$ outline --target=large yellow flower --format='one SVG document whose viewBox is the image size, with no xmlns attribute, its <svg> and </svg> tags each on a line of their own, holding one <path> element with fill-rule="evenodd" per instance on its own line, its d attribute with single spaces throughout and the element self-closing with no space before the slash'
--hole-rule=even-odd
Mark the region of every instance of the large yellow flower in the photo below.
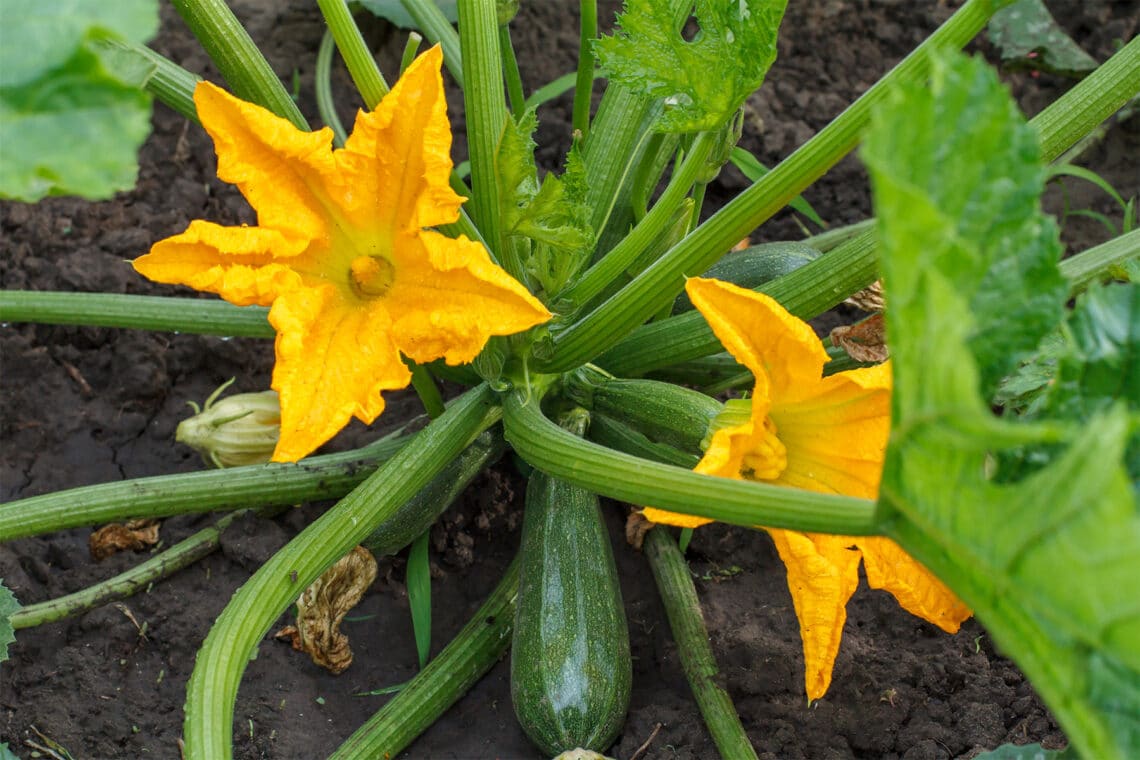
<svg viewBox="0 0 1140 760">
<path fill-rule="evenodd" d="M 149 279 L 214 292 L 236 305 L 271 305 L 268 319 L 278 333 L 272 387 L 280 393 L 282 412 L 280 440 L 272 459 L 292 462 L 312 452 L 354 417 L 368 424 L 385 408 L 380 391 L 407 387 L 411 376 L 400 354 L 420 363 L 443 357 L 449 365 L 472 361 L 491 336 L 512 334 L 548 320 L 551 314 L 520 284 L 493 263 L 482 245 L 464 238 L 450 239 L 427 228 L 456 221 L 463 199 L 449 188 L 451 138 L 440 72 L 442 56 L 438 46 L 419 56 L 373 113 L 360 112 L 344 149 L 332 150 L 332 131 L 304 132 L 259 107 L 237 99 L 205 82 L 194 91 L 197 112 L 216 145 L 219 177 L 238 186 L 258 215 L 258 227 L 226 227 L 195 220 L 185 232 L 157 243 L 133 265 Z"/>
<path fill-rule="evenodd" d="M 708 451 L 695 468 L 697 472 L 872 499 L 876 498 L 890 426 L 890 370 L 887 364 L 823 376 L 823 366 L 829 357 L 811 328 L 767 296 L 716 280 L 693 278 L 686 285 L 687 292 L 726 349 L 756 376 L 748 417 L 714 431 Z M 888 590 L 906 610 L 953 634 L 971 613 L 948 588 L 890 539 L 879 537 L 849 537 L 767 528 L 787 569 L 787 579 L 804 646 L 806 692 L 811 701 L 823 696 L 828 689 L 846 618 L 845 606 L 857 587 L 860 558 L 864 563 L 870 587 Z M 711 521 L 647 507 L 645 514 L 651 521 L 693 528 Z"/>
</svg>

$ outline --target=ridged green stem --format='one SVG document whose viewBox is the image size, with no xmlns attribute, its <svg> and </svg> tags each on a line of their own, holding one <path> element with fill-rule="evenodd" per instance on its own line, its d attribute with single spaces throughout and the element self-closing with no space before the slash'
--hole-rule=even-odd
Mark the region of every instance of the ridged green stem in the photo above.
<svg viewBox="0 0 1140 760">
<path fill-rule="evenodd" d="M 580 29 L 578 63 L 572 114 L 572 127 L 584 139 L 588 136 L 595 65 L 592 47 L 594 41 L 597 37 L 598 25 L 597 0 L 579 0 L 579 17 Z"/>
<path fill-rule="evenodd" d="M 515 452 L 531 465 L 553 476 L 608 497 L 640 505 L 649 505 L 681 513 L 699 515 L 724 523 L 748 526 L 764 526 L 852 535 L 874 535 L 877 530 L 874 501 L 699 474 L 679 467 L 657 463 L 611 450 L 573 435 L 544 417 L 537 396 L 527 398 L 517 392 L 507 395 L 504 404 L 504 433 Z"/>
<path fill-rule="evenodd" d="M 314 85 L 318 111 L 324 123 L 334 131 L 334 145 L 339 148 L 343 146 L 347 138 L 347 133 L 336 110 L 335 102 L 331 88 L 331 78 L 333 54 L 336 48 L 334 38 L 330 30 L 326 29 L 319 47 L 314 72 Z"/>
<path fill-rule="evenodd" d="M 164 297 L 98 293 L 83 293 L 44 291 L 0 291 L 0 322 L 26 322 L 140 329 L 216 336 L 268 338 L 275 334 L 267 319 L 268 309 L 261 307 L 237 307 L 223 301 L 176 297 Z"/>
<path fill-rule="evenodd" d="M 155 66 L 143 88 L 157 99 L 192 121 L 199 122 L 193 98 L 194 89 L 201 78 L 145 46 L 113 38 L 105 38 L 96 43 L 106 47 L 131 53 Z"/>
<path fill-rule="evenodd" d="M 170 0 L 172 4 L 206 51 L 233 91 L 239 98 L 262 106 L 293 123 L 299 129 L 308 131 L 309 127 L 300 110 L 249 35 L 223 0 Z"/>
<path fill-rule="evenodd" d="M 583 364 L 612 346 L 671 301 L 683 287 L 684 275 L 699 274 L 707 269 L 736 243 L 783 207 L 854 148 L 870 118 L 871 111 L 899 82 L 923 80 L 929 69 L 928 51 L 950 47 L 959 48 L 973 38 L 1001 3 L 991 0 L 970 0 L 906 58 L 820 132 L 670 250 L 613 297 L 572 326 L 554 336 L 551 357 L 535 361 L 538 372 L 562 372 Z"/>
<path fill-rule="evenodd" d="M 526 282 L 521 264 L 509 246 L 504 245 L 499 214 L 499 194 L 496 158 L 507 115 L 504 101 L 496 6 L 494 0 L 459 0 L 460 41 L 464 61 L 466 84 L 463 91 L 466 111 L 468 147 L 471 164 L 471 184 L 473 196 L 467 204 L 474 222 L 499 262 L 517 281 Z"/>
<path fill-rule="evenodd" d="M 72 617 L 113 601 L 129 597 L 146 588 L 152 583 L 167 577 L 213 552 L 220 546 L 220 538 L 225 529 L 246 511 L 242 510 L 224 516 L 213 525 L 197 532 L 139 565 L 109 579 L 77 592 L 58 598 L 20 608 L 10 619 L 13 628 L 19 630 Z"/>
<path fill-rule="evenodd" d="M 556 296 L 556 311 L 563 311 L 587 304 L 611 282 L 622 274 L 638 257 L 649 246 L 666 231 L 673 221 L 674 214 L 689 192 L 700 173 L 705 169 L 706 160 L 719 139 L 715 133 L 705 132 L 698 135 L 692 147 L 652 210 L 603 258 L 591 267 L 570 287 Z"/>
<path fill-rule="evenodd" d="M 496 422 L 501 414 L 487 386 L 479 386 L 453 402 L 446 412 L 414 437 L 400 452 L 269 559 L 234 595 L 216 621 L 199 652 L 187 690 L 184 731 L 186 760 L 225 760 L 232 757 L 233 711 L 241 676 L 254 650 L 273 622 L 317 578 L 410 499 L 483 430 Z"/>
<path fill-rule="evenodd" d="M 435 721 L 503 657 L 510 645 L 518 586 L 517 558 L 508 568 L 499 584 L 471 619 L 442 652 L 330 756 L 328 760 L 355 760 L 359 758 L 394 758 Z"/>
<path fill-rule="evenodd" d="M 1140 256 L 1140 228 L 1063 260 L 1060 264 L 1061 273 L 1069 279 L 1073 291 L 1083 290 L 1088 284 L 1100 277 L 1113 266 Z"/>
<path fill-rule="evenodd" d="M 628 206 L 628 187 L 622 189 L 628 168 L 639 161 L 645 133 L 651 126 L 661 108 L 659 101 L 637 94 L 614 82 L 609 81 L 590 126 L 588 137 L 582 144 L 586 172 L 587 204 L 591 210 L 591 222 L 599 240 L 599 255 L 608 250 L 604 242 L 606 226 L 613 226 L 623 237 L 630 214 Z M 692 3 L 685 0 L 667 0 L 679 25 L 692 9 Z"/>
<path fill-rule="evenodd" d="M 297 463 L 276 463 L 151 477 L 75 488 L 21 499 L 0 504 L 0 542 L 69 528 L 93 525 L 132 518 L 156 517 L 287 504 L 344 496 L 410 440 L 399 430 L 382 439 L 359 449 L 309 458 Z"/>
<path fill-rule="evenodd" d="M 433 0 L 401 0 L 404 8 L 413 19 L 419 32 L 432 43 L 441 45 L 444 56 L 444 64 L 460 88 L 465 90 L 464 79 L 463 62 L 459 37 L 455 29 Z"/>
<path fill-rule="evenodd" d="M 1041 152 L 1044 161 L 1052 162 L 1140 92 L 1140 37 L 1134 37 L 1131 41 L 1042 112 L 1031 120 L 1040 135 Z"/>
<path fill-rule="evenodd" d="M 720 670 L 709 642 L 709 634 L 702 615 L 699 599 L 688 566 L 677 544 L 665 528 L 658 527 L 649 531 L 645 538 L 644 550 L 659 591 L 683 668 L 704 720 L 722 758 L 726 760 L 746 760 L 757 757 L 729 694 L 719 683 Z"/>
<path fill-rule="evenodd" d="M 345 0 L 317 0 L 318 5 L 351 76 L 368 110 L 374 110 L 389 89 L 350 12 Z"/>
</svg>

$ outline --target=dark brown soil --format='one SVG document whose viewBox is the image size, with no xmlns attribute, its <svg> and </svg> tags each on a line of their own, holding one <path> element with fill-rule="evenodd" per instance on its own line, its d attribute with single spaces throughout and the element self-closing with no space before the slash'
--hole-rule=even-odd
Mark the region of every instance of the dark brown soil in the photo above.
<svg viewBox="0 0 1140 760">
<path fill-rule="evenodd" d="M 972 621 L 951 637 L 902 612 L 890 596 L 862 588 L 853 600 L 831 691 L 809 709 L 804 698 L 800 642 L 781 566 L 764 533 L 714 526 L 699 530 L 689 552 L 716 653 L 750 737 L 763 758 L 952 758 L 1010 741 L 1062 745 L 1065 738 L 1015 666 L 995 652 L 982 628 Z M 172 440 L 188 400 L 201 401 L 226 378 L 237 377 L 237 391 L 266 388 L 272 361 L 271 343 L 90 328 L 2 325 L 0 498 L 7 500 L 88 484 L 200 469 L 198 457 Z M 198 645 L 236 587 L 326 505 L 305 505 L 273 519 L 245 518 L 226 532 L 221 551 L 137 597 L 74 619 L 20 632 L 0 681 L 0 737 L 26 758 L 38 730 L 82 758 L 177 758 L 185 687 Z M 155 107 L 155 132 L 142 151 L 139 187 L 104 204 L 56 198 L 34 206 L 3 203 L 0 286 L 11 289 L 170 293 L 141 279 L 124 263 L 197 217 L 230 224 L 254 219 L 237 191 L 215 179 L 213 151 L 202 131 L 162 106 Z M 283 644 L 267 639 L 246 672 L 235 715 L 236 755 L 242 758 L 322 758 L 389 698 L 353 696 L 411 678 L 416 662 L 400 557 L 382 560 L 380 577 L 346 628 L 357 658 L 346 674 L 332 677 Z M 939 24 L 959 2 L 886 0 L 831 0 L 790 4 L 777 62 L 763 90 L 752 98 L 744 144 L 772 165 L 824 125 Z M 646 561 L 620 540 L 621 504 L 608 510 L 628 614 L 634 660 L 634 689 L 628 722 L 610 754 L 628 759 L 652 736 L 643 758 L 710 758 L 717 754 L 692 701 Z M 436 528 L 433 651 L 438 652 L 489 592 L 517 547 L 521 481 L 508 462 L 480 480 Z M 505 660 L 403 755 L 414 758 L 537 758 L 514 720 Z M 0 576 L 25 604 L 77 590 L 141 561 L 126 553 L 96 564 L 88 557 L 86 528 L 0 545 Z M 323 24 L 308 0 L 237 0 L 233 5 L 285 81 L 300 72 L 302 109 L 314 115 L 311 71 Z M 573 3 L 527 3 L 513 31 L 527 91 L 571 69 L 577 48 Z M 1137 2 L 1050 2 L 1069 31 L 1100 61 L 1137 32 Z M 865 174 L 850 157 L 808 192 L 808 197 L 825 219 L 837 224 L 865 219 L 870 209 Z M 1084 159 L 1128 197 L 1137 193 L 1140 134 L 1135 120 L 1115 128 Z M 157 48 L 193 71 L 215 73 L 174 14 L 166 7 Z M 540 160 L 555 165 L 569 141 L 568 97 L 540 110 Z M 1008 78 L 1028 113 L 1035 113 L 1069 85 L 1058 78 L 1017 74 Z M 393 393 L 388 410 L 371 432 L 356 424 L 333 443 L 339 449 L 359 444 L 416 412 L 415 397 Z M 1073 217 L 1063 225 L 1070 250 L 1081 250 L 1108 237 L 1096 222 Z M 378 22 L 367 29 L 387 72 L 395 69 L 403 40 Z M 1088 184 L 1070 183 L 1069 203 L 1119 217 L 1119 210 Z M 203 515 L 165 520 L 162 541 L 172 544 L 211 521 Z M 757 241 L 802 236 L 787 212 L 758 232 Z M 723 202 L 746 183 L 730 168 L 709 193 L 712 203 Z M 335 81 L 344 118 L 355 110 L 346 74 L 338 70 Z M 462 124 L 462 102 L 453 96 L 453 118 Z M 1061 210 L 1062 193 L 1050 192 L 1050 209 Z M 465 141 L 457 134 L 456 158 L 463 158 Z"/>
</svg>

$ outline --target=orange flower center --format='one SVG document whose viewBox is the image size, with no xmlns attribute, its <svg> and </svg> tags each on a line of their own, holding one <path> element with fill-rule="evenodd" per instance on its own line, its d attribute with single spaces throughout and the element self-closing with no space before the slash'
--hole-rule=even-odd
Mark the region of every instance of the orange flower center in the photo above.
<svg viewBox="0 0 1140 760">
<path fill-rule="evenodd" d="M 350 262 L 350 282 L 354 291 L 362 297 L 369 298 L 382 297 L 387 293 L 393 283 L 395 272 L 392 263 L 385 258 L 376 256 L 357 256 Z"/>
<path fill-rule="evenodd" d="M 743 456 L 740 473 L 743 478 L 749 480 L 776 480 L 787 467 L 787 451 L 783 443 L 778 439 L 776 427 L 770 418 L 765 417 L 763 430 L 750 451 Z"/>
</svg>

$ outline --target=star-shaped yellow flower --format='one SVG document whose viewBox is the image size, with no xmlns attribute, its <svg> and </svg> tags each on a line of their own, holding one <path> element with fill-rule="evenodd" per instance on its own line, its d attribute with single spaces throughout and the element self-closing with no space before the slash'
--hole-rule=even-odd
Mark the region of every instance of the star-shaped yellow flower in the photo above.
<svg viewBox="0 0 1140 760">
<path fill-rule="evenodd" d="M 694 471 L 724 477 L 753 480 L 822 492 L 876 499 L 890 426 L 890 368 L 884 365 L 822 376 L 823 365 L 830 359 L 812 329 L 767 296 L 716 280 L 693 278 L 686 285 L 687 292 L 726 349 L 756 376 L 749 417 L 714 431 L 709 448 Z M 767 528 L 787 569 L 788 583 L 804 646 L 806 692 L 811 701 L 823 696 L 828 689 L 846 618 L 845 606 L 858 585 L 858 566 L 862 558 L 870 587 L 888 590 L 906 610 L 953 634 L 971 613 L 948 588 L 890 539 L 879 537 L 849 537 Z M 711 521 L 647 507 L 645 514 L 651 521 L 693 528 Z"/>
<path fill-rule="evenodd" d="M 453 240 L 427 228 L 456 221 L 462 200 L 449 186 L 451 136 L 440 72 L 442 56 L 438 46 L 419 56 L 373 112 L 360 112 L 344 149 L 332 150 L 332 131 L 304 132 L 259 107 L 237 99 L 209 83 L 200 83 L 194 93 L 199 118 L 215 142 L 219 177 L 236 184 L 258 214 L 258 227 L 226 227 L 195 220 L 185 232 L 157 243 L 133 264 L 147 278 L 216 293 L 234 305 L 270 305 L 269 320 L 278 333 L 272 387 L 279 392 L 282 410 L 280 441 L 272 459 L 292 462 L 312 452 L 354 417 L 370 424 L 384 408 L 381 391 L 407 387 L 411 375 L 400 354 L 420 363 L 442 358 L 451 365 L 472 361 L 491 336 L 516 333 L 548 320 L 551 314 L 519 283 L 492 262 L 483 246 L 464 237 Z"/>
</svg>

